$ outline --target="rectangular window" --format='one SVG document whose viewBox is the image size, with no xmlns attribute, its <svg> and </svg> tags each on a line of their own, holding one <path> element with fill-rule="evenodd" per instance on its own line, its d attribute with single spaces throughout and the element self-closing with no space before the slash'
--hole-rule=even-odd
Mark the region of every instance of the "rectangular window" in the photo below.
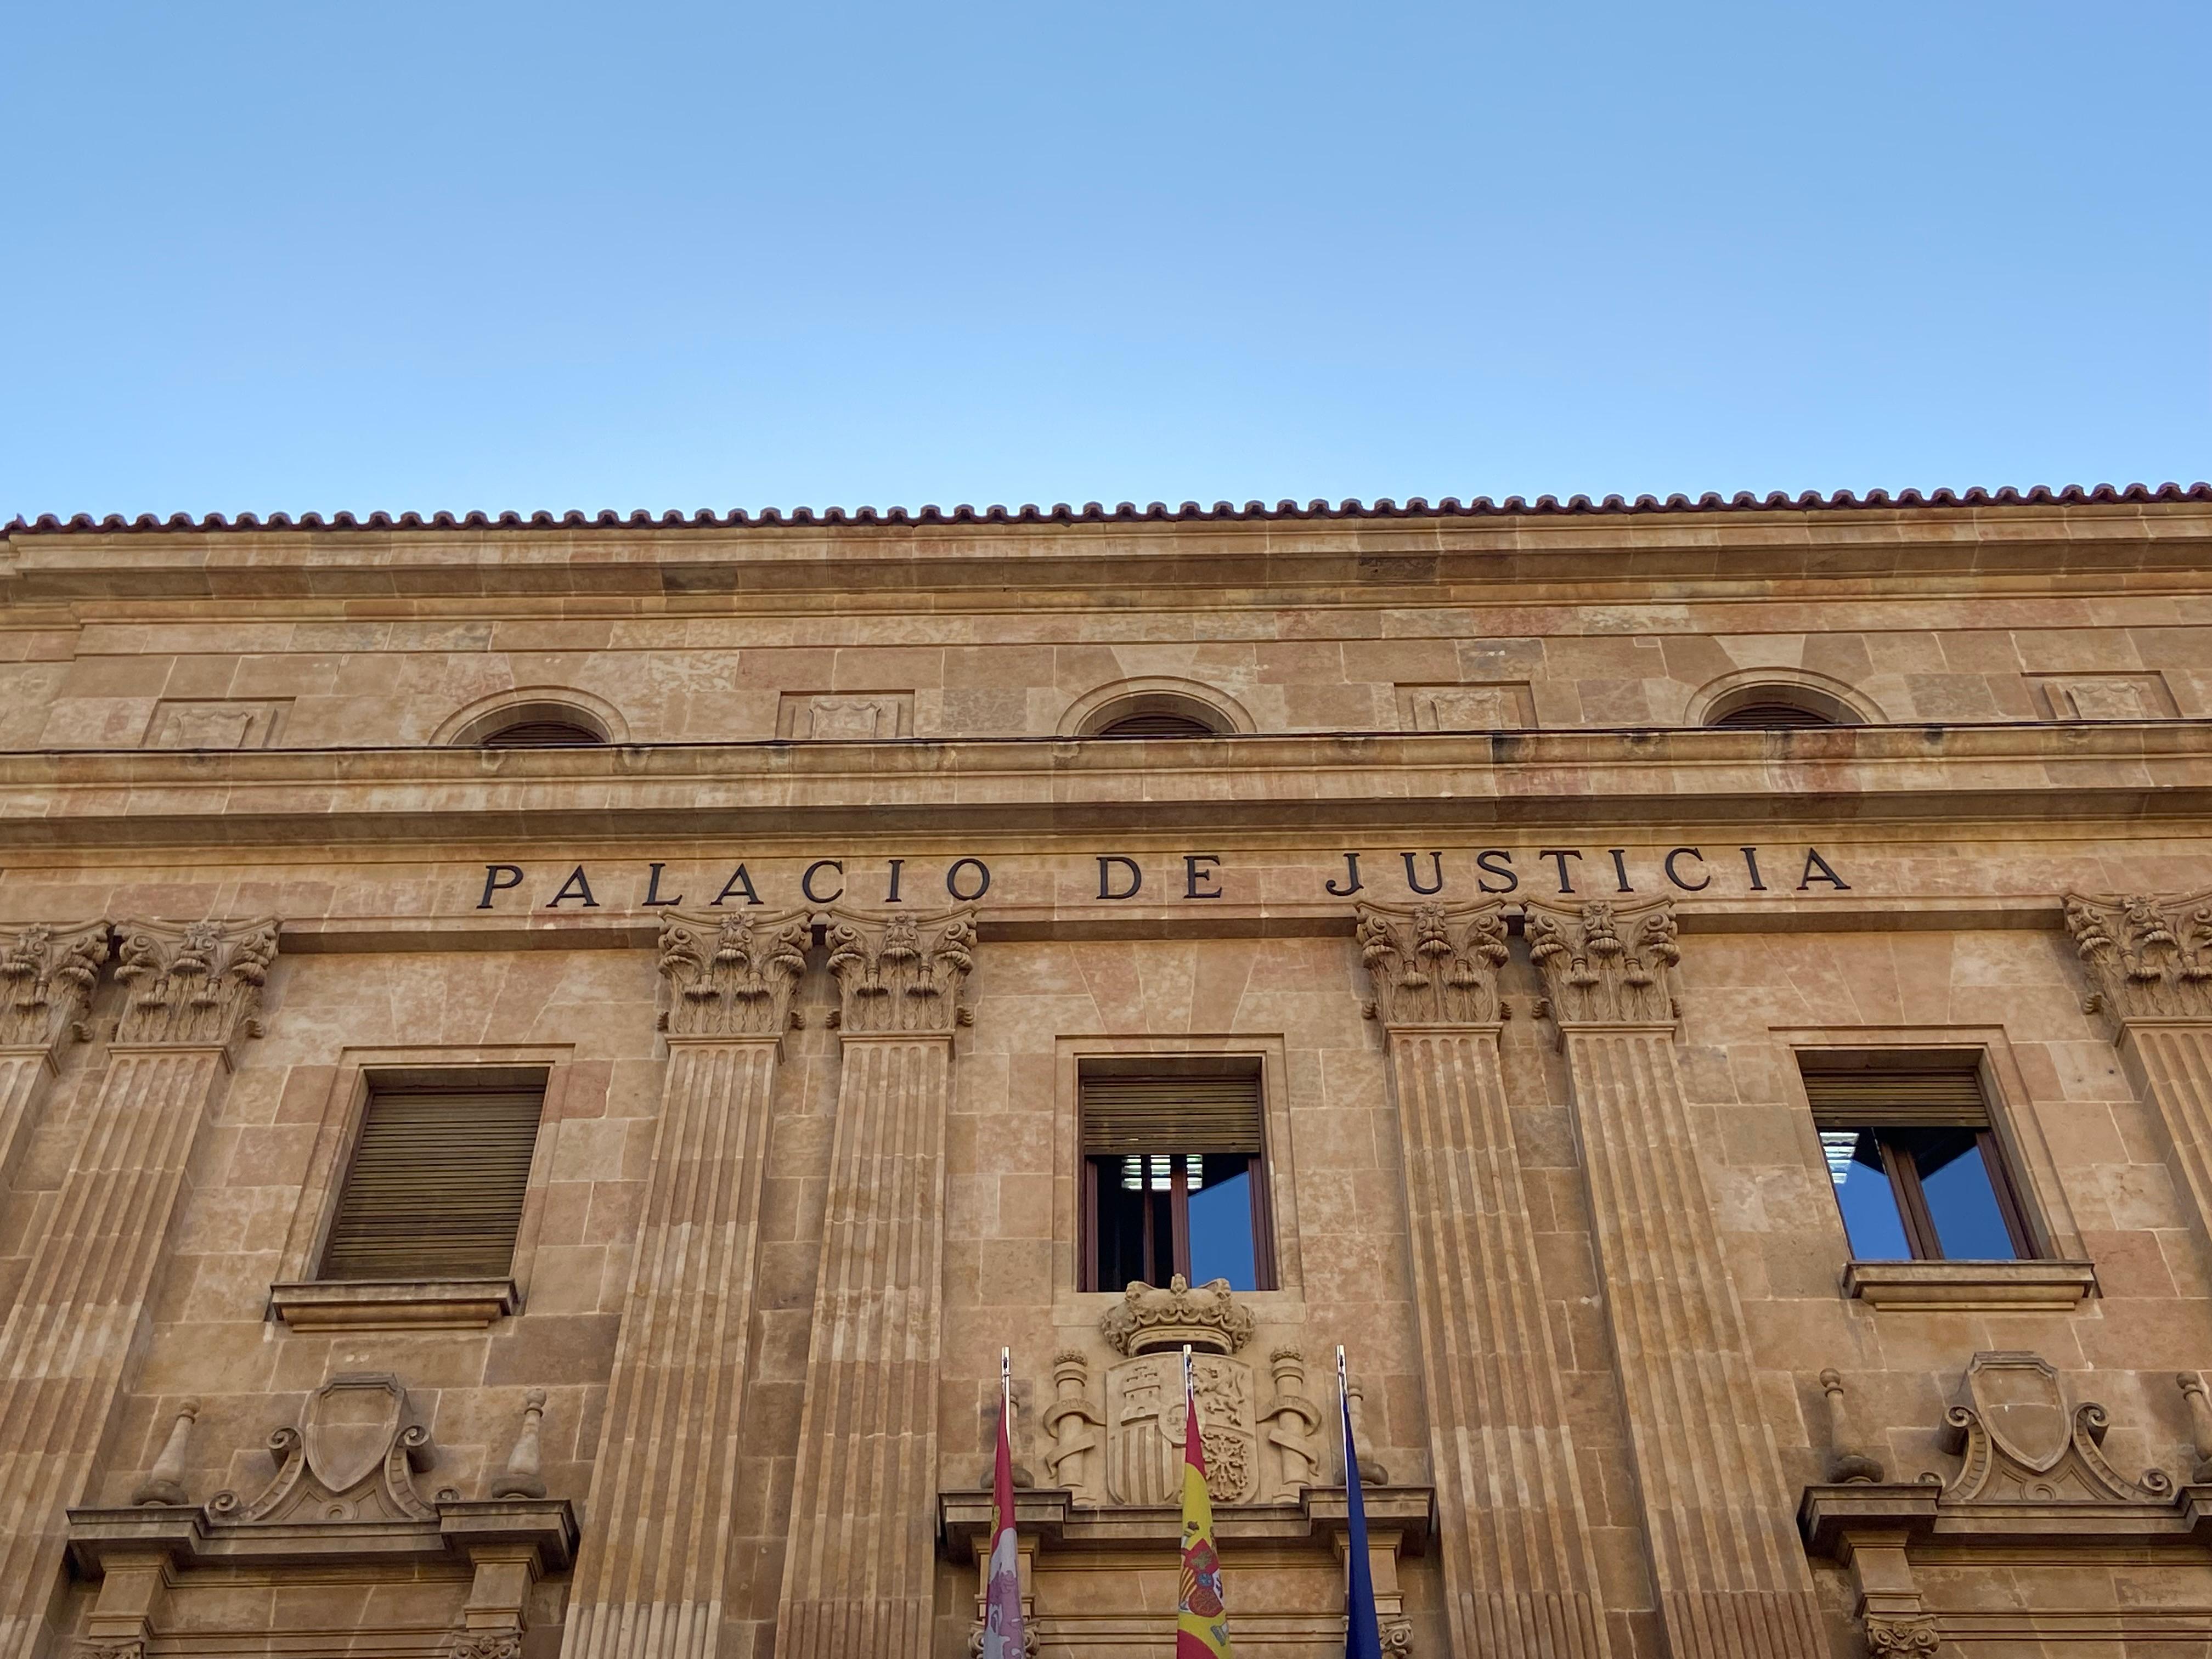
<svg viewBox="0 0 2212 1659">
<path fill-rule="evenodd" d="M 1079 1083 L 1085 1231 L 1082 1255 L 1085 1290 L 1115 1290 L 1136 1279 L 1159 1285 L 1178 1273 L 1195 1285 L 1219 1277 L 1243 1291 L 1273 1288 L 1273 1265 L 1263 1153 L 1261 1079 L 1256 1070 L 1194 1074 L 1086 1070 Z"/>
<path fill-rule="evenodd" d="M 1856 1063 L 1802 1055 L 1803 1079 L 1854 1258 L 1863 1261 L 1912 1260 L 1990 1261 L 2032 1258 L 2039 1253 L 1990 1121 L 1978 1072 L 1961 1063 L 1908 1065 L 1881 1055 L 1851 1057 Z"/>
<path fill-rule="evenodd" d="M 534 1082 L 502 1086 L 371 1085 L 359 1133 L 325 1248 L 319 1277 L 325 1280 L 498 1278 L 509 1274 L 544 1100 L 541 1073 Z"/>
</svg>

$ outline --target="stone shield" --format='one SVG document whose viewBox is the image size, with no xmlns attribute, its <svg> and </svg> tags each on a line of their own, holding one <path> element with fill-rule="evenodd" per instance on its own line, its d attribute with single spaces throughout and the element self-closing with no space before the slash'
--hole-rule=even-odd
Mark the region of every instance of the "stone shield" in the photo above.
<svg viewBox="0 0 2212 1659">
<path fill-rule="evenodd" d="M 301 1428 L 307 1468 L 325 1488 L 334 1494 L 343 1493 L 374 1473 L 380 1466 L 401 1431 L 405 1391 L 396 1377 L 383 1374 L 343 1374 L 333 1378 L 311 1397 Z"/>
<path fill-rule="evenodd" d="M 1185 1420 L 1179 1354 L 1153 1353 L 1126 1361 L 1108 1370 L 1105 1380 L 1109 1436 L 1107 1486 L 1114 1502 L 1131 1505 L 1174 1504 L 1180 1498 Z M 1210 1494 L 1217 1503 L 1248 1501 L 1253 1491 L 1257 1442 L 1254 1381 L 1251 1368 L 1225 1355 L 1200 1354 L 1192 1359 Z"/>
</svg>

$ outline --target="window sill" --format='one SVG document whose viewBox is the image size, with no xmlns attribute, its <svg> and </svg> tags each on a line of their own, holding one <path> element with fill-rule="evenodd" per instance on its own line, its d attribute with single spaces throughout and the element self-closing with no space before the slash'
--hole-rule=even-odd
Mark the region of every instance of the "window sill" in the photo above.
<svg viewBox="0 0 2212 1659">
<path fill-rule="evenodd" d="M 1951 1311 L 2069 1312 L 2098 1289 L 2094 1267 L 2087 1261 L 1854 1261 L 1847 1264 L 1843 1279 L 1844 1293 L 1883 1310 L 1943 1310 Z"/>
<path fill-rule="evenodd" d="M 481 1328 L 517 1311 L 520 1300 L 512 1278 L 496 1279 L 296 1282 L 270 1285 L 269 1312 L 292 1329 L 302 1331 L 384 1329 Z"/>
</svg>

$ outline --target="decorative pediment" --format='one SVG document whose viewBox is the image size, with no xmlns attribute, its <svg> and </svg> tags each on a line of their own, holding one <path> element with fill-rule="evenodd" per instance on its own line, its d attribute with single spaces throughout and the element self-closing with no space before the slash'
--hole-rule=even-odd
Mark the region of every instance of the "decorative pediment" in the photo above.
<svg viewBox="0 0 2212 1659">
<path fill-rule="evenodd" d="M 1495 902 L 1454 908 L 1435 903 L 1412 908 L 1364 904 L 1358 906 L 1357 940 L 1375 993 L 1369 1012 L 1391 1026 L 1486 1024 L 1501 1017 L 1496 974 L 1509 955 L 1503 905 Z"/>
<path fill-rule="evenodd" d="M 101 968 L 110 955 L 110 925 L 105 920 L 60 927 L 35 923 L 12 932 L 0 931 L 0 1047 L 46 1048 L 60 1041 L 64 1033 L 83 1042 L 91 1035 L 86 1018 Z"/>
<path fill-rule="evenodd" d="M 1544 983 L 1551 1014 L 1560 1024 L 1670 1024 L 1677 1016 L 1672 975 L 1680 955 L 1672 900 L 1662 899 L 1627 907 L 1595 900 L 1577 907 L 1552 907 L 1531 902 L 1524 905 L 1529 955 Z"/>
<path fill-rule="evenodd" d="M 2131 1482 L 2113 1469 L 2100 1449 L 2107 1430 L 2107 1414 L 2100 1404 L 2085 1403 L 2069 1410 L 2057 1370 L 2033 1352 L 1978 1352 L 1970 1364 L 1963 1378 L 1968 1401 L 1948 1410 L 1942 1437 L 1946 1449 L 1963 1457 L 1962 1467 L 1942 1490 L 1945 1504 L 2003 1502 L 2162 1503 L 2171 1498 L 2176 1487 L 2171 1477 L 2158 1469 L 2147 1470 L 2139 1482 Z"/>
<path fill-rule="evenodd" d="M 963 908 L 932 915 L 869 915 L 832 908 L 828 913 L 829 967 L 840 988 L 839 1026 L 848 1034 L 950 1034 L 956 1025 L 970 1024 L 973 1012 L 959 1004 L 959 994 L 973 965 L 976 934 L 974 908 Z"/>
<path fill-rule="evenodd" d="M 258 1036 L 263 989 L 278 949 L 278 923 L 271 918 L 242 922 L 209 921 L 179 924 L 141 920 L 121 922 L 116 977 L 128 988 L 117 1039 L 122 1044 L 227 1045 L 240 1035 Z"/>
<path fill-rule="evenodd" d="M 793 1022 L 793 994 L 805 970 L 811 924 L 804 912 L 757 918 L 744 911 L 717 916 L 696 916 L 672 911 L 664 913 L 658 969 L 669 990 L 662 1025 L 671 1036 L 712 1037 L 778 1035 Z"/>
<path fill-rule="evenodd" d="M 2183 897 L 2066 896 L 2064 916 L 2077 951 L 2097 985 L 2090 1002 L 2123 1018 L 2212 1018 L 2212 891 Z"/>
<path fill-rule="evenodd" d="M 1130 1357 L 1189 1346 L 1201 1353 L 1234 1354 L 1250 1340 L 1255 1325 L 1252 1313 L 1235 1302 L 1228 1280 L 1218 1278 L 1194 1289 L 1179 1273 L 1164 1288 L 1137 1281 L 1127 1286 L 1123 1301 L 1109 1309 L 1099 1320 L 1100 1331 L 1115 1351 Z"/>
</svg>

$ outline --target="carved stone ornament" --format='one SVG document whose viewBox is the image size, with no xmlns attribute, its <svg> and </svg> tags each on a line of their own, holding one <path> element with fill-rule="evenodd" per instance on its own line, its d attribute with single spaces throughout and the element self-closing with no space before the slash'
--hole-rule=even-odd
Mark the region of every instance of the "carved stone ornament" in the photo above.
<svg viewBox="0 0 2212 1659">
<path fill-rule="evenodd" d="M 1056 1398 L 1042 1414 L 1042 1427 L 1051 1438 L 1051 1447 L 1043 1454 L 1048 1484 L 1068 1490 L 1079 1498 L 1096 1502 L 1097 1474 L 1091 1455 L 1103 1448 L 1104 1420 L 1089 1398 L 1090 1362 L 1080 1351 L 1070 1349 L 1055 1355 L 1054 1374 Z"/>
<path fill-rule="evenodd" d="M 1389 1025 L 1487 1024 L 1501 1017 L 1496 973 L 1509 954 L 1503 904 L 1494 903 L 1458 907 L 1430 904 L 1410 908 L 1363 904 L 1358 907 L 1357 940 L 1376 994 L 1370 1012 Z"/>
<path fill-rule="evenodd" d="M 1200 1353 L 1234 1354 L 1250 1340 L 1255 1324 L 1252 1313 L 1235 1303 L 1228 1280 L 1218 1278 L 1194 1289 L 1179 1273 L 1163 1289 L 1137 1280 L 1127 1287 L 1123 1301 L 1109 1309 L 1099 1320 L 1100 1331 L 1115 1351 L 1133 1357 L 1158 1351 L 1178 1351 L 1187 1345 Z"/>
<path fill-rule="evenodd" d="M 1977 1352 L 1964 1375 L 1968 1402 L 1948 1409 L 1942 1437 L 1947 1449 L 1963 1457 L 1962 1468 L 1942 1492 L 1945 1504 L 2013 1502 L 2142 1503 L 2171 1498 L 2175 1488 L 2172 1478 L 2156 1468 L 2145 1472 L 2139 1483 L 2129 1481 L 2111 1467 L 2100 1450 L 2108 1426 L 2105 1408 L 2089 1402 L 2069 1411 L 2057 1370 L 2034 1352 L 2006 1351 Z"/>
<path fill-rule="evenodd" d="M 381 1373 L 347 1373 L 336 1376 L 309 1396 L 299 1428 L 280 1427 L 269 1437 L 270 1452 L 278 1468 L 270 1485 L 250 1503 L 242 1504 L 234 1492 L 219 1493 L 208 1507 L 217 1522 L 434 1521 L 437 1511 L 415 1488 L 411 1475 L 434 1467 L 436 1455 L 428 1428 L 407 1422 L 407 1392 L 396 1376 Z"/>
<path fill-rule="evenodd" d="M 1180 1352 L 1146 1353 L 1109 1368 L 1106 1376 L 1109 1447 L 1106 1485 L 1111 1500 L 1121 1504 L 1151 1505 L 1174 1503 L 1181 1491 L 1186 1417 Z M 1223 1504 L 1252 1501 L 1259 1482 L 1254 1377 L 1250 1366 L 1219 1352 L 1194 1353 L 1191 1365 L 1211 1497 Z"/>
<path fill-rule="evenodd" d="M 704 918 L 672 911 L 664 913 L 658 969 L 669 989 L 669 1005 L 661 1022 L 671 1036 L 712 1037 L 777 1035 L 793 1022 L 793 994 L 805 970 L 811 925 L 804 912 L 757 918 L 746 912 Z"/>
<path fill-rule="evenodd" d="M 1573 908 L 1525 904 L 1527 939 L 1532 961 L 1543 980 L 1551 1013 L 1559 1023 L 1669 1024 L 1678 1016 L 1671 975 L 1680 955 L 1672 900 L 1662 899 L 1629 907 L 1595 900 Z"/>
<path fill-rule="evenodd" d="M 76 1638 L 69 1649 L 73 1659 L 146 1659 L 146 1644 L 143 1638 L 127 1638 L 119 1639 Z"/>
<path fill-rule="evenodd" d="M 1302 1351 L 1292 1346 L 1275 1349 L 1271 1361 L 1275 1392 L 1258 1413 L 1265 1440 L 1273 1450 L 1278 1468 L 1273 1491 L 1276 1498 L 1294 1501 L 1304 1488 L 1321 1484 L 1321 1455 L 1317 1442 L 1321 1419 L 1318 1409 L 1305 1395 L 1305 1370 Z"/>
<path fill-rule="evenodd" d="M 64 927 L 33 924 L 15 932 L 0 932 L 0 1047 L 46 1048 L 59 1041 L 64 1033 L 82 1042 L 92 1036 L 86 1018 L 100 970 L 110 953 L 110 925 L 100 921 Z"/>
<path fill-rule="evenodd" d="M 452 1659 L 521 1659 L 522 1640 L 520 1632 L 492 1630 L 464 1632 L 455 1638 L 450 1650 Z"/>
<path fill-rule="evenodd" d="M 1030 1614 L 1028 1603 L 1031 1598 L 1024 1597 L 1024 1650 L 1025 1659 L 1036 1659 L 1041 1650 L 1041 1638 L 1038 1624 Z M 968 1641 L 968 1650 L 972 1659 L 980 1659 L 983 1652 L 987 1629 L 984 1620 L 979 1618 L 970 1628 Z"/>
<path fill-rule="evenodd" d="M 2097 984 L 2089 1010 L 2106 1009 L 2122 1018 L 2212 1018 L 2212 891 L 2184 897 L 2066 896 L 2064 916 L 2077 951 Z"/>
<path fill-rule="evenodd" d="M 1896 1618 L 1869 1614 L 1865 1624 L 1869 1659 L 1926 1659 L 1938 1651 L 1940 1638 L 1933 1620 L 1926 1617 Z"/>
<path fill-rule="evenodd" d="M 837 1024 L 848 1034 L 950 1034 L 956 1026 L 972 1023 L 972 1012 L 959 1004 L 959 994 L 974 962 L 975 925 L 972 907 L 924 916 L 900 914 L 876 917 L 834 908 L 828 912 L 829 966 L 841 990 Z"/>
<path fill-rule="evenodd" d="M 117 977 L 128 988 L 117 1040 L 125 1044 L 227 1045 L 240 1034 L 259 1036 L 262 991 L 278 949 L 278 923 L 271 918 L 243 922 L 210 921 L 182 924 L 137 920 L 119 923 Z"/>
</svg>

